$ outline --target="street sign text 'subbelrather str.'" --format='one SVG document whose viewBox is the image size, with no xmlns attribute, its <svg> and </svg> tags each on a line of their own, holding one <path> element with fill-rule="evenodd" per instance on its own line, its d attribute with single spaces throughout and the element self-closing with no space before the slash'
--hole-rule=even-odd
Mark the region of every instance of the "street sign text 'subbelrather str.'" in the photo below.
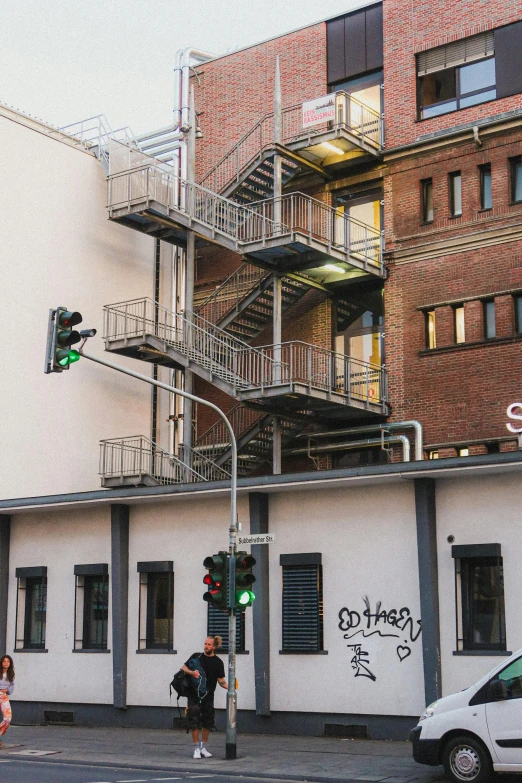
<svg viewBox="0 0 522 783">
<path fill-rule="evenodd" d="M 238 545 L 253 544 L 267 544 L 275 542 L 275 534 L 256 534 L 252 535 L 238 536 Z"/>
</svg>

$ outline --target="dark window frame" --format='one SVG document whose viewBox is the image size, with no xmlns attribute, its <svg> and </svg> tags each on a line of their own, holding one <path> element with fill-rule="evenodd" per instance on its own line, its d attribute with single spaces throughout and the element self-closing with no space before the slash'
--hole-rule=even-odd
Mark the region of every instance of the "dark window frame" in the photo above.
<svg viewBox="0 0 522 783">
<path fill-rule="evenodd" d="M 33 575 L 17 573 L 17 588 L 15 634 L 15 652 L 23 650 L 32 651 L 46 651 L 46 633 L 47 601 L 47 580 L 46 569 L 42 569 L 42 573 Z M 43 601 L 43 608 L 39 610 L 42 615 L 39 619 L 40 624 L 39 641 L 32 641 L 32 606 L 34 590 L 39 587 L 41 591 L 40 603 Z M 29 571 L 31 569 L 17 569 L 18 572 Z M 21 639 L 19 636 L 21 630 Z"/>
<path fill-rule="evenodd" d="M 462 110 L 477 105 L 497 99 L 496 94 L 494 98 L 488 98 L 483 101 L 479 101 L 468 106 L 461 106 L 461 101 L 476 95 L 484 94 L 496 89 L 496 79 L 494 85 L 490 85 L 484 88 L 462 93 L 460 86 L 460 69 L 490 60 L 495 60 L 495 54 L 486 57 L 470 61 L 457 65 L 417 77 L 417 117 L 418 121 L 422 121 L 426 120 L 449 113 Z M 446 72 L 453 71 L 455 79 L 455 96 L 440 102 L 435 102 L 424 106 L 422 103 L 422 79 L 429 75 Z M 422 117 L 424 109 L 442 107 L 450 104 L 456 104 L 456 108 L 451 108 L 446 111 L 441 111 L 426 117 Z"/>
<path fill-rule="evenodd" d="M 139 582 L 138 628 L 138 647 L 137 652 L 174 652 L 174 576 L 173 561 L 138 562 Z M 155 600 L 157 596 L 155 589 L 160 580 L 167 578 L 166 609 L 167 631 L 165 641 L 157 639 L 154 624 L 159 619 L 166 619 L 155 616 Z"/>
<path fill-rule="evenodd" d="M 518 335 L 522 334 L 522 294 L 515 294 L 513 297 L 514 315 L 515 329 L 515 333 Z"/>
<path fill-rule="evenodd" d="M 503 564 L 502 557 L 498 555 L 486 556 L 476 555 L 472 556 L 455 558 L 455 596 L 457 611 L 457 650 L 464 652 L 482 651 L 486 653 L 490 651 L 507 651 L 506 640 Z M 485 567 L 498 567 L 498 572 L 496 580 L 498 589 L 498 611 L 499 641 L 491 643 L 476 641 L 472 638 L 476 616 L 476 605 L 472 592 L 473 588 L 472 569 L 478 565 Z M 460 609 L 461 624 L 459 629 L 458 615 Z"/>
<path fill-rule="evenodd" d="M 315 654 L 324 652 L 324 624 L 323 579 L 321 556 L 316 553 L 300 555 L 280 555 L 282 570 L 282 653 Z"/>
<path fill-rule="evenodd" d="M 522 197 L 516 200 L 517 180 L 517 173 L 520 177 L 520 188 L 522 192 L 522 154 L 521 155 L 509 158 L 510 176 L 510 205 L 518 204 L 522 203 Z"/>
<path fill-rule="evenodd" d="M 434 220 L 434 205 L 433 182 L 432 176 L 420 180 L 421 196 L 421 220 L 422 224 L 431 224 Z M 431 197 L 431 217 L 429 216 L 430 212 L 430 195 Z"/>
<path fill-rule="evenodd" d="M 95 652 L 108 651 L 108 621 L 109 599 L 109 580 L 107 563 L 93 566 L 75 566 L 75 580 L 74 651 Z M 92 609 L 96 582 L 101 583 L 105 600 L 105 608 Z M 96 636 L 99 641 L 93 642 L 92 612 L 103 612 L 104 616 L 95 620 L 98 625 Z"/>
<path fill-rule="evenodd" d="M 491 163 L 486 163 L 478 166 L 480 182 L 480 210 L 491 210 L 493 206 L 492 189 L 492 172 Z M 486 178 L 489 178 L 489 204 L 486 203 Z"/>
<path fill-rule="evenodd" d="M 461 217 L 463 212 L 462 185 L 463 183 L 461 170 L 457 170 L 449 173 L 448 178 L 449 200 L 450 213 L 451 217 Z M 460 180 L 460 211 L 458 207 L 456 195 L 456 184 L 457 180 Z"/>
</svg>

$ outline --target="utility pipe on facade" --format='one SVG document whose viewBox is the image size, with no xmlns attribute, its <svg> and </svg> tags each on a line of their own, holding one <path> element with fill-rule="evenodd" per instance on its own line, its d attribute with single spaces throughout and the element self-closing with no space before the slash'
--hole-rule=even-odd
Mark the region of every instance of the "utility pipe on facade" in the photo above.
<svg viewBox="0 0 522 783">
<path fill-rule="evenodd" d="M 187 241 L 185 257 L 185 317 L 190 323 L 193 319 L 194 286 L 195 276 L 195 233 L 191 230 L 187 230 Z M 184 196 L 186 209 L 190 209 L 190 187 L 195 181 L 195 156 L 196 134 L 196 118 L 194 94 L 194 89 L 192 85 L 190 92 L 189 123 L 187 138 L 187 159 L 188 163 L 187 174 L 187 180 L 189 184 L 189 189 Z M 185 398 L 183 420 L 184 424 L 183 431 L 183 440 L 185 459 L 190 459 L 192 444 L 192 400 L 189 396 Z M 193 373 L 186 368 L 184 375 L 184 389 L 191 395 L 193 388 Z"/>
<path fill-rule="evenodd" d="M 407 420 L 398 422 L 380 424 L 366 425 L 358 427 L 346 428 L 334 431 L 324 431 L 311 434 L 305 433 L 301 433 L 296 436 L 296 439 L 310 438 L 314 439 L 339 436 L 360 434 L 368 432 L 389 431 L 414 428 L 415 432 L 415 444 L 414 448 L 416 461 L 423 461 L 423 431 L 422 424 L 416 420 Z"/>
<path fill-rule="evenodd" d="M 236 679 L 236 620 L 235 597 L 235 570 L 238 526 L 237 517 L 237 444 L 232 425 L 222 410 L 216 405 L 186 391 L 163 383 L 152 378 L 95 356 L 84 351 L 82 342 L 79 351 L 81 355 L 90 360 L 107 367 L 189 400 L 207 406 L 216 412 L 224 423 L 230 438 L 232 455 L 231 480 L 230 520 L 229 531 L 229 556 L 230 566 L 228 572 L 229 624 L 229 651 L 227 705 L 226 742 L 226 759 L 233 759 L 237 758 L 237 702 Z"/>
<path fill-rule="evenodd" d="M 387 436 L 383 438 L 374 438 L 356 441 L 348 441 L 339 443 L 314 446 L 310 446 L 307 448 L 297 448 L 286 451 L 285 454 L 290 456 L 301 455 L 310 455 L 320 453 L 327 453 L 333 451 L 342 451 L 360 448 L 371 448 L 379 445 L 388 444 L 402 444 L 403 450 L 403 462 L 409 462 L 411 458 L 409 439 L 403 435 L 398 435 L 394 436 Z"/>
<path fill-rule="evenodd" d="M 276 383 L 281 380 L 281 353 L 282 331 L 282 285 L 280 276 L 275 276 L 273 286 L 273 357 Z M 282 221 L 282 158 L 276 151 L 273 161 L 273 176 L 274 212 L 273 217 L 277 231 Z M 279 145 L 282 141 L 282 102 L 279 55 L 276 59 L 274 90 L 274 142 Z M 273 440 L 273 474 L 281 474 L 282 427 L 280 419 L 274 415 L 272 420 Z"/>
</svg>

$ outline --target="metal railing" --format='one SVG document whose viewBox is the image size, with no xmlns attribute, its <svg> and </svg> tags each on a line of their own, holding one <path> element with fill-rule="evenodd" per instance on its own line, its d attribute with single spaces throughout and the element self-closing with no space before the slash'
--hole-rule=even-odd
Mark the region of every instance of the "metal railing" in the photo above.
<svg viewBox="0 0 522 783">
<path fill-rule="evenodd" d="M 233 307 L 237 307 L 241 301 L 265 279 L 272 274 L 261 268 L 249 263 L 244 263 L 221 284 L 215 288 L 212 292 L 199 306 L 196 311 L 201 317 L 214 324 L 218 323 Z"/>
<path fill-rule="evenodd" d="M 381 404 L 387 400 L 386 377 L 384 368 L 319 347 L 296 341 L 276 345 L 253 348 L 193 313 L 188 317 L 172 312 L 150 299 L 142 299 L 104 306 L 104 339 L 109 350 L 111 341 L 125 341 L 138 337 L 146 341 L 148 335 L 154 336 L 164 343 L 166 351 L 171 347 L 228 384 L 232 395 L 236 396 L 243 390 L 258 389 L 262 395 L 270 389 L 295 384 L 306 387 L 309 393 L 316 391 L 345 396 L 348 402 L 352 400 Z"/>
<path fill-rule="evenodd" d="M 281 230 L 281 226 L 265 218 L 260 214 L 208 190 L 200 185 L 188 182 L 154 165 L 143 165 L 136 168 L 111 174 L 108 179 L 108 206 L 113 209 L 126 208 L 130 211 L 132 206 L 142 202 L 156 201 L 168 209 L 184 213 L 193 221 L 198 221 L 213 232 L 221 233 L 236 242 L 252 242 L 276 236 Z"/>
<path fill-rule="evenodd" d="M 264 219 L 273 221 L 275 213 L 281 216 L 281 233 L 286 229 L 304 234 L 312 241 L 320 242 L 329 253 L 332 249 L 345 255 L 348 263 L 352 260 L 358 260 L 365 269 L 370 265 L 383 271 L 383 233 L 377 229 L 347 215 L 309 196 L 296 192 L 274 199 L 263 200 L 249 205 L 249 209 L 256 212 Z M 246 224 L 241 228 L 246 229 Z"/>
<path fill-rule="evenodd" d="M 386 372 L 382 367 L 299 341 L 292 341 L 276 346 L 259 347 L 254 351 L 246 349 L 237 358 L 237 367 L 242 376 L 249 378 L 251 387 L 266 391 L 271 387 L 286 385 L 298 385 L 306 387 L 309 394 L 317 391 L 346 396 L 348 404 L 351 399 L 361 402 L 383 404 L 387 398 Z"/>
<path fill-rule="evenodd" d="M 358 260 L 365 269 L 369 265 L 382 270 L 382 235 L 379 230 L 352 218 L 319 201 L 301 193 L 292 193 L 277 199 L 269 199 L 245 207 L 193 183 L 188 182 L 152 165 L 145 165 L 137 168 L 110 175 L 108 181 L 109 190 L 108 201 L 110 209 L 125 208 L 130 211 L 132 206 L 155 201 L 167 208 L 187 215 L 190 219 L 204 225 L 214 236 L 218 233 L 224 235 L 236 245 L 238 252 L 250 243 L 262 243 L 297 231 L 322 244 L 327 252 L 333 249 L 346 256 L 346 260 Z M 274 220 L 279 209 L 282 218 Z"/>
<path fill-rule="evenodd" d="M 70 135 L 79 141 L 79 143 L 87 149 L 94 149 L 96 155 L 103 165 L 106 171 L 108 171 L 109 165 L 109 149 L 110 143 L 116 141 L 126 145 L 136 147 L 137 143 L 136 139 L 131 129 L 127 126 L 114 130 L 112 129 L 104 115 L 98 115 L 68 125 L 59 129 Z"/>
<path fill-rule="evenodd" d="M 379 150 L 383 147 L 383 118 L 381 114 L 344 91 L 335 92 L 335 120 L 304 129 L 302 125 L 302 103 L 295 104 L 282 110 L 282 144 L 297 141 L 301 138 L 311 138 L 327 131 L 345 130 L 360 138 L 361 144 Z M 213 191 L 220 193 L 235 182 L 239 183 L 243 172 L 253 164 L 269 148 L 274 145 L 274 117 L 273 112 L 266 115 L 253 126 L 201 179 L 201 184 Z"/>
<path fill-rule="evenodd" d="M 99 472 L 103 479 L 117 479 L 121 480 L 139 477 L 148 476 L 161 485 L 206 481 L 211 480 L 210 471 L 207 466 L 204 471 L 197 470 L 188 464 L 158 447 L 155 443 L 145 436 L 132 436 L 124 438 L 107 439 L 100 442 L 100 467 Z M 216 465 L 212 466 L 221 477 L 225 478 L 229 475 Z"/>
<path fill-rule="evenodd" d="M 203 450 L 213 461 L 218 458 L 230 448 L 230 438 L 227 430 L 222 420 L 218 420 L 195 440 L 194 445 L 194 449 L 199 451 Z M 239 402 L 226 413 L 226 415 L 232 426 L 235 435 L 238 440 L 264 417 L 267 413 L 258 411 L 246 407 Z"/>
</svg>

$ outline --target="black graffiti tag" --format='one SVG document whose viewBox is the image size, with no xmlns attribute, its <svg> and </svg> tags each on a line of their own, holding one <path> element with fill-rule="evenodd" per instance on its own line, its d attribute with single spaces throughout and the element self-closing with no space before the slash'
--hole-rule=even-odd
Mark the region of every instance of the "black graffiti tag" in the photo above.
<svg viewBox="0 0 522 783">
<path fill-rule="evenodd" d="M 362 650 L 362 646 L 358 643 L 353 645 L 346 645 L 350 648 L 353 648 L 354 652 L 353 656 L 351 660 L 352 667 L 355 671 L 355 677 L 365 677 L 373 681 L 376 681 L 376 677 L 370 670 L 366 664 L 369 664 L 368 652 Z"/>
</svg>

